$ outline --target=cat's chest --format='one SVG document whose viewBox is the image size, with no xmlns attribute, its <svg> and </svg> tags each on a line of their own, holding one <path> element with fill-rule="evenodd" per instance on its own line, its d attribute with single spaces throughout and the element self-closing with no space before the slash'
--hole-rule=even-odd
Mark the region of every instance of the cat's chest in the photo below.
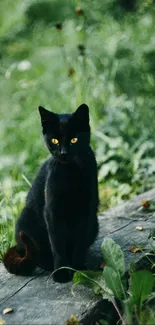
<svg viewBox="0 0 155 325">
<path fill-rule="evenodd" d="M 52 212 L 52 218 L 56 218 L 56 220 L 66 220 L 67 225 L 74 225 L 81 220 L 82 216 L 81 211 L 85 211 L 88 207 L 89 203 L 91 199 L 91 183 L 89 175 L 87 170 L 83 170 L 67 168 L 60 169 L 55 172 L 50 174 L 47 180 L 45 191 L 45 202 L 48 207 Z"/>
<path fill-rule="evenodd" d="M 84 188 L 87 187 L 88 183 L 88 175 L 87 171 L 81 170 L 79 169 L 81 168 L 60 168 L 51 173 L 48 179 L 48 184 L 47 184 L 49 192 L 53 195 L 55 194 L 60 196 L 68 193 L 72 196 L 73 196 L 78 193 L 80 194 L 81 190 L 83 193 Z"/>
</svg>

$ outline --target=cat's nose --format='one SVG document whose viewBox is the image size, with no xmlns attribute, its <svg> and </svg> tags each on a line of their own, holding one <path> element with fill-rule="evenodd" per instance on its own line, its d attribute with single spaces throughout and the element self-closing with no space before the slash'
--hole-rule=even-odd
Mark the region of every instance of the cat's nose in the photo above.
<svg viewBox="0 0 155 325">
<path fill-rule="evenodd" d="M 63 157 L 67 155 L 67 150 L 65 148 L 61 148 L 60 153 Z"/>
</svg>

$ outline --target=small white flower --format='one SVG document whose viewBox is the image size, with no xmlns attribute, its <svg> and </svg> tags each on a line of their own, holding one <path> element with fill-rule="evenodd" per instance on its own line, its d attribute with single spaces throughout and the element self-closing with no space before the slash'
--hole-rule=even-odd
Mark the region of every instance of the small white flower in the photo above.
<svg viewBox="0 0 155 325">
<path fill-rule="evenodd" d="M 30 61 L 26 60 L 22 60 L 24 61 L 19 62 L 17 68 L 19 71 L 25 71 L 30 69 L 31 68 L 31 64 Z"/>
</svg>

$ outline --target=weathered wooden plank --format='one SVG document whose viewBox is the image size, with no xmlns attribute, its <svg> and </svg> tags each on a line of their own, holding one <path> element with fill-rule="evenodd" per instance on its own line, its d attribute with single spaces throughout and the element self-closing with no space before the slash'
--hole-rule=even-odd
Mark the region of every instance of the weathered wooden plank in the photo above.
<svg viewBox="0 0 155 325">
<path fill-rule="evenodd" d="M 151 190 L 146 192 L 142 194 L 135 196 L 130 200 L 125 202 L 120 205 L 113 208 L 102 213 L 100 217 L 108 215 L 106 216 L 110 217 L 111 215 L 111 220 L 114 218 L 124 217 L 128 217 L 132 215 L 132 214 L 136 214 L 138 211 L 138 215 L 140 216 L 140 212 L 138 210 L 143 200 L 155 201 L 155 189 L 153 189 Z"/>
<path fill-rule="evenodd" d="M 3 319 L 5 318 L 7 324 L 63 324 L 66 319 L 69 318 L 72 313 L 81 314 L 88 309 L 89 304 L 91 304 L 91 308 L 95 301 L 93 294 L 89 291 L 79 288 L 76 297 L 72 296 L 71 291 L 72 283 L 66 284 L 58 284 L 53 282 L 52 278 L 48 280 L 50 274 L 44 273 L 44 275 L 34 278 L 30 281 L 14 295 L 6 300 L 0 305 L 1 311 L 5 308 L 9 306 L 14 309 L 14 313 L 6 315 L 0 315 Z"/>
<path fill-rule="evenodd" d="M 103 261 L 103 259 L 100 248 L 104 237 L 110 237 L 114 239 L 121 247 L 124 253 L 125 257 L 125 262 L 127 269 L 131 263 L 135 263 L 144 256 L 144 252 L 139 252 L 135 254 L 130 251 L 130 247 L 134 246 L 138 247 L 145 248 L 145 252 L 151 249 L 149 242 L 150 229 L 155 228 L 155 217 L 149 217 L 149 219 L 142 220 L 141 218 L 133 220 L 127 222 L 122 219 L 122 226 L 115 230 L 110 231 L 110 228 L 108 234 L 103 231 L 104 226 L 103 221 L 108 223 L 108 218 L 103 219 L 100 223 L 100 230 L 99 237 L 89 251 L 87 263 L 89 269 L 93 269 L 94 267 L 98 268 Z M 135 228 L 138 226 L 143 226 L 143 231 L 139 231 Z M 110 223 L 111 225 L 111 220 Z"/>
<path fill-rule="evenodd" d="M 2 264 L 0 264 L 0 303 L 1 303 L 6 300 L 10 297 L 14 295 L 25 286 L 30 282 L 36 277 L 35 273 L 34 272 L 34 276 L 28 277 L 15 276 L 7 272 Z M 45 271 L 40 270 L 36 272 L 38 277 L 39 275 Z"/>
<path fill-rule="evenodd" d="M 5 319 L 6 323 L 11 325 L 16 324 L 38 324 L 63 325 L 65 321 L 71 314 L 75 314 L 80 320 L 80 324 L 85 325 L 92 325 L 97 319 L 102 307 L 102 312 L 106 312 L 107 306 L 101 302 L 98 298 L 94 297 L 91 291 L 78 287 L 76 290 L 76 296 L 74 297 L 71 292 L 72 283 L 64 284 L 60 284 L 54 283 L 47 272 L 38 271 L 33 277 L 18 277 L 8 274 L 4 269 L 3 265 L 0 265 L 0 318 Z M 149 248 L 149 238 L 150 229 L 155 228 L 155 218 L 153 212 L 141 211 L 140 207 L 142 199 L 155 200 L 155 189 L 126 202 L 127 203 L 105 212 L 99 218 L 100 226 L 100 230 L 98 238 L 90 250 L 87 259 L 87 264 L 90 269 L 98 268 L 103 259 L 100 248 L 102 241 L 105 236 L 111 236 L 116 242 L 120 244 L 124 252 L 126 265 L 128 267 L 130 263 L 138 261 L 144 254 L 140 253 L 135 254 L 129 251 L 130 246 L 140 246 L 145 248 Z M 2 310 L 7 307 L 11 307 L 15 310 L 12 314 L 2 315 Z M 142 233 L 135 228 L 140 224 L 143 228 Z"/>
<path fill-rule="evenodd" d="M 154 189 L 137 196 L 136 196 L 130 200 L 120 205 L 102 213 L 99 217 L 100 227 L 98 238 L 93 246 L 92 246 L 88 255 L 88 268 L 92 268 L 97 267 L 102 263 L 102 257 L 100 248 L 103 240 L 107 236 L 113 238 L 121 247 L 125 255 L 125 259 L 126 267 L 129 267 L 129 263 L 135 263 L 144 256 L 144 252 L 135 254 L 130 251 L 128 247 L 134 246 L 143 247 L 149 250 L 150 248 L 149 242 L 148 238 L 150 233 L 150 229 L 155 228 L 155 220 L 154 211 L 143 210 L 141 204 L 143 200 L 147 200 L 155 203 L 155 189 Z M 143 226 L 143 231 L 141 232 L 136 229 L 137 226 Z"/>
</svg>

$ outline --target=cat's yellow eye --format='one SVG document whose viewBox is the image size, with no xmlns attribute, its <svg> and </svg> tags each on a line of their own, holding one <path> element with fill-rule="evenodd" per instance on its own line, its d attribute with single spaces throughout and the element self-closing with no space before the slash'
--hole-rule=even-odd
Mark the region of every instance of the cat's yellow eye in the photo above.
<svg viewBox="0 0 155 325">
<path fill-rule="evenodd" d="M 52 137 L 51 142 L 56 145 L 59 143 L 58 139 L 54 138 L 53 139 Z"/>
<path fill-rule="evenodd" d="M 78 140 L 78 138 L 72 138 L 71 141 L 72 144 L 76 143 Z"/>
</svg>

